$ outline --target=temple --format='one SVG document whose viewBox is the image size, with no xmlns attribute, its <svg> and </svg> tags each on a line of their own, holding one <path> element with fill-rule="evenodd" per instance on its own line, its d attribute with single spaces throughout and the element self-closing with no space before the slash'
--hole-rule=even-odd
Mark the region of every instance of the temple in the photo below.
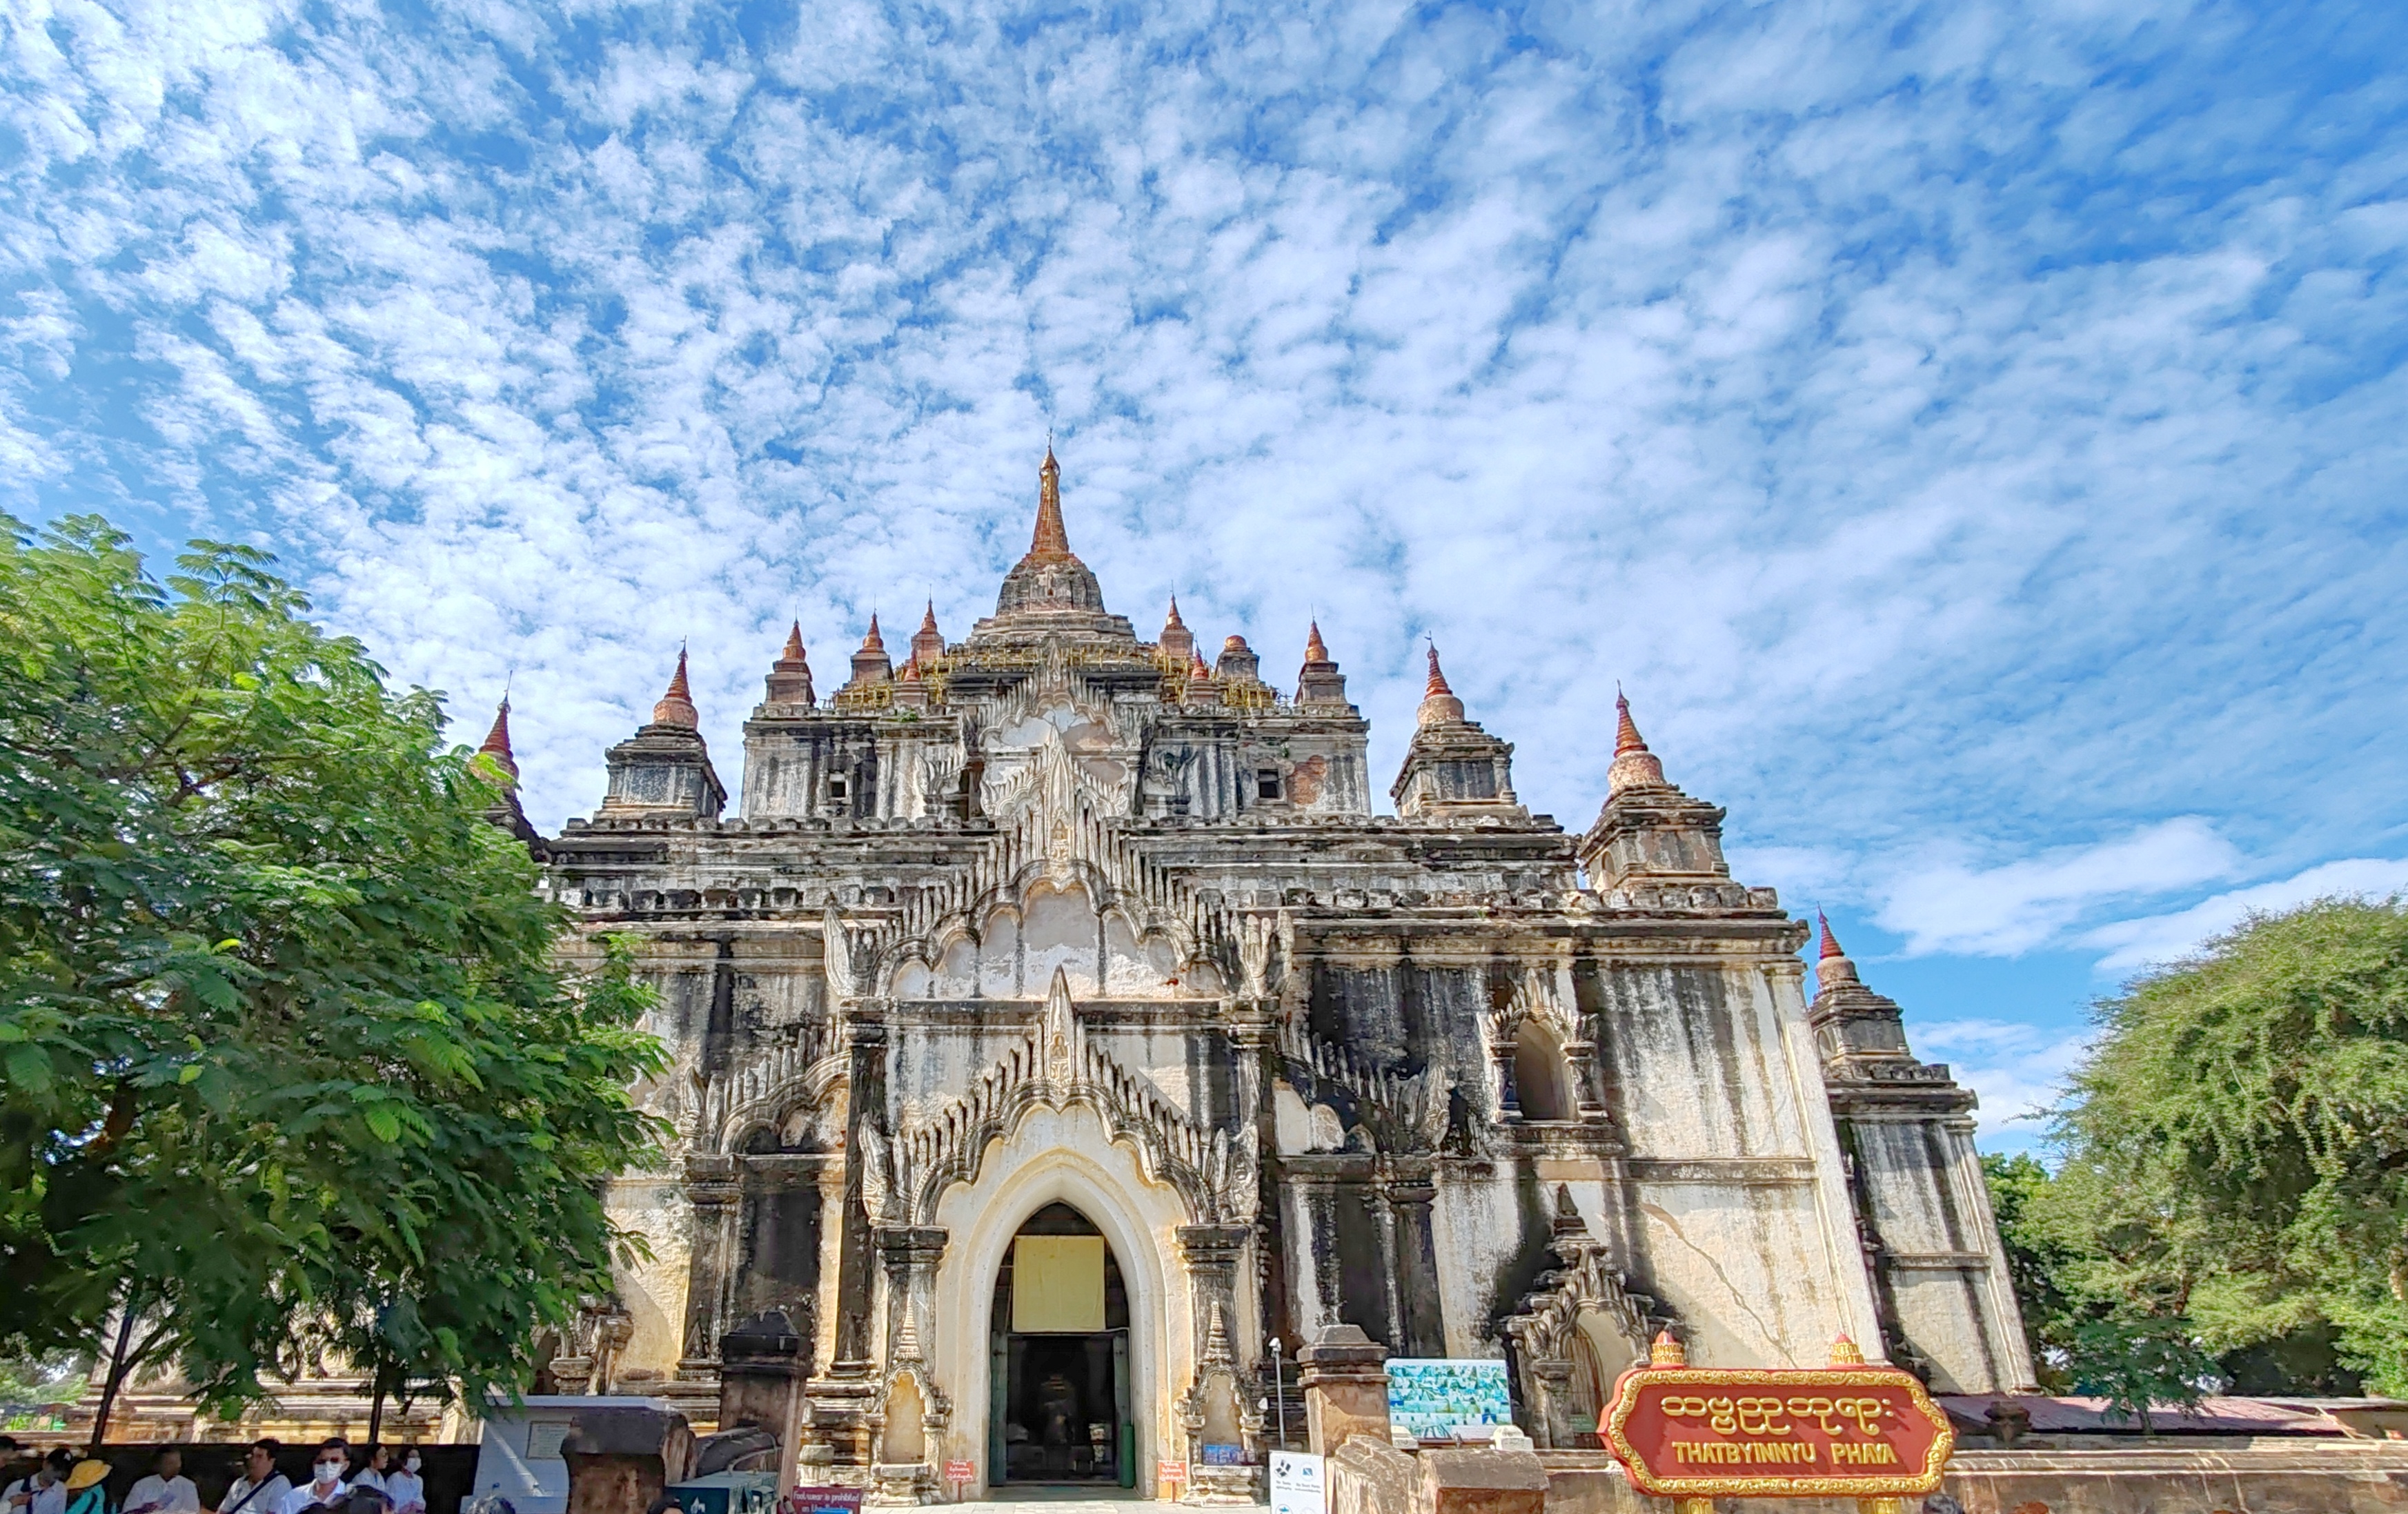
<svg viewBox="0 0 2408 1514">
<path fill-rule="evenodd" d="M 971 1464 L 970 1494 L 1037 1482 L 1153 1488 L 1159 1461 L 1191 1464 L 1190 1499 L 1245 1500 L 1265 1442 L 1275 1353 L 1352 1322 L 1397 1356 L 1505 1359 L 1520 1421 L 1542 1447 L 1587 1444 L 1612 1377 L 1669 1329 L 1698 1365 L 1819 1364 L 1842 1333 L 1951 1392 L 2016 1390 L 2034 1376 L 1972 1143 L 1971 1094 L 1908 1051 L 1897 1005 L 1866 987 L 1826 927 L 1811 1000 L 1801 922 L 1727 870 L 1718 809 L 1675 787 L 1619 699 L 1602 808 L 1577 835 L 1521 802 L 1509 743 L 1485 730 L 1448 685 L 1435 646 L 1412 741 L 1377 814 L 1363 720 L 1317 624 L 1287 685 L 1236 634 L 1209 661 L 1177 609 L 1144 641 L 1072 550 L 1050 447 L 1029 550 L 1005 578 L 993 613 L 952 639 L 928 609 L 898 666 L 876 623 L 823 693 L 796 629 L 772 661 L 744 731 L 737 807 L 700 731 L 683 659 L 649 722 L 610 751 L 597 813 L 531 842 L 585 934 L 637 937 L 675 1069 L 640 1094 L 678 1132 L 672 1162 L 617 1183 L 611 1202 L 651 1250 L 552 1351 L 549 1391 L 665 1394 L 702 1424 L 758 1423 L 779 1435 L 802 1479 L 858 1483 L 881 1502 L 933 1501 L 945 1462 Z"/>
</svg>

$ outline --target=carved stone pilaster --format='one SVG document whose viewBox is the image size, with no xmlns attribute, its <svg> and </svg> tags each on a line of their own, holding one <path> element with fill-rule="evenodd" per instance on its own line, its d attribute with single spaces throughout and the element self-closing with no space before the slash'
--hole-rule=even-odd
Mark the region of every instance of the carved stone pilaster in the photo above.
<svg viewBox="0 0 2408 1514">
<path fill-rule="evenodd" d="M 694 1214 L 685 1331 L 678 1374 L 681 1378 L 709 1379 L 718 1377 L 719 1339 L 730 1322 L 742 1189 L 734 1158 L 716 1155 L 697 1155 L 687 1158 L 685 1190 Z"/>
<path fill-rule="evenodd" d="M 933 1306 L 935 1275 L 949 1240 L 949 1231 L 939 1226 L 882 1225 L 876 1228 L 875 1236 L 886 1282 L 884 1352 L 890 1366 L 897 1360 L 901 1343 L 924 1341 L 935 1328 Z"/>
<path fill-rule="evenodd" d="M 1241 1317 L 1237 1310 L 1236 1283 L 1240 1261 L 1254 1232 L 1249 1225 L 1207 1225 L 1180 1226 L 1175 1233 L 1179 1254 L 1188 1276 L 1195 1333 L 1194 1348 L 1198 1360 L 1202 1360 L 1214 1309 L 1218 1308 L 1231 1330 Z"/>
</svg>

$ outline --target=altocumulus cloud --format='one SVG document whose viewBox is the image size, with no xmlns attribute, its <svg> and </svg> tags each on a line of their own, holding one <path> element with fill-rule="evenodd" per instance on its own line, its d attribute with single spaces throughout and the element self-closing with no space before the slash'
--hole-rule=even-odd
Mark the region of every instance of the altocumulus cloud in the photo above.
<svg viewBox="0 0 2408 1514">
<path fill-rule="evenodd" d="M 2220 921 L 2269 878 L 2375 878 L 2402 845 L 2403 336 L 2408 14 L 2394 5 L 2120 4 L 962 6 L 22 3 L 0 17 L 0 501 L 31 519 L 99 507 L 161 542 L 198 530 L 270 543 L 398 675 L 452 690 L 468 736 L 510 678 L 533 812 L 551 824 L 597 799 L 600 748 L 636 725 L 689 638 L 707 732 L 725 761 L 789 617 L 830 682 L 873 608 L 906 631 L 926 598 L 958 633 L 1024 542 L 1035 462 L 1051 425 L 1066 463 L 1073 537 L 1117 608 L 1150 627 L 1172 591 L 1202 635 L 1244 631 L 1283 671 L 1316 613 L 1395 761 L 1432 635 L 1475 715 L 1517 743 L 1524 794 L 1578 826 L 1598 801 L 1616 678 L 1680 782 L 1729 806 L 1745 864 L 1859 907 L 1919 951 L 2011 955 L 2054 942 L 2131 960 Z"/>
</svg>

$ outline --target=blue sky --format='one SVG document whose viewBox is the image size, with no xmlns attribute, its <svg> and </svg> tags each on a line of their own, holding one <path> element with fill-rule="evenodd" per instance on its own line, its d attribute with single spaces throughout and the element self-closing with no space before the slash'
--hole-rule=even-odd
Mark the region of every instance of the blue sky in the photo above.
<svg viewBox="0 0 2408 1514">
<path fill-rule="evenodd" d="M 907 631 L 924 598 L 958 635 L 1025 544 L 1038 456 L 1054 428 L 1072 537 L 1118 609 L 1150 631 L 1173 590 L 1199 637 L 1242 631 L 1283 672 L 1316 613 L 1393 768 L 1432 635 L 1473 715 L 1513 742 L 1523 795 L 1578 828 L 1600 800 L 1618 679 L 1676 782 L 1727 807 L 1735 870 L 1834 918 L 1873 984 L 1906 1002 L 1917 1042 L 1984 1091 L 1985 1141 L 2011 1146 L 2081 1040 L 2089 998 L 2259 905 L 2408 884 L 2407 534 L 2408 7 L 2167 3 L 1150 6 L 21 4 L 0 12 L 0 506 L 29 519 L 98 508 L 161 545 L 197 532 L 263 541 L 399 677 L 448 690 L 470 740 L 509 678 L 531 810 L 548 826 L 597 801 L 601 749 L 640 720 L 686 638 L 707 733 L 725 763 L 790 617 L 829 684 L 873 607 Z"/>
</svg>

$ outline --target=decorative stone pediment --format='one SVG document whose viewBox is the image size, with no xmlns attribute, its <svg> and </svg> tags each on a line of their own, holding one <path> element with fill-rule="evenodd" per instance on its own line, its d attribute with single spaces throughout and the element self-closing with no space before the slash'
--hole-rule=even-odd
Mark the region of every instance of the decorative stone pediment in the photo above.
<svg viewBox="0 0 2408 1514">
<path fill-rule="evenodd" d="M 1198 1124 L 1084 1036 L 1065 975 L 1058 970 L 1038 1024 L 1027 1038 L 975 1079 L 968 1093 L 906 1125 L 892 1141 L 893 1216 L 903 1222 L 931 1224 L 938 1202 L 949 1185 L 975 1180 L 989 1144 L 1007 1138 L 1022 1115 L 1039 1105 L 1058 1110 L 1082 1103 L 1100 1115 L 1112 1140 L 1134 1147 L 1146 1178 L 1177 1188 L 1196 1222 L 1247 1221 L 1255 1213 L 1257 1165 L 1253 1131 L 1229 1132 Z"/>
</svg>

